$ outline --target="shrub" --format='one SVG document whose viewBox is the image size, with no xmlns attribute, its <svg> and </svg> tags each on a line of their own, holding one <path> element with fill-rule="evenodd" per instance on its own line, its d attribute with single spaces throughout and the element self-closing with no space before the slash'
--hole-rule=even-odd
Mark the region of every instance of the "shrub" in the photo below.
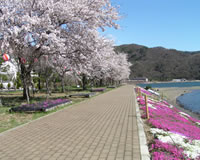
<svg viewBox="0 0 200 160">
<path fill-rule="evenodd" d="M 18 71 L 16 81 L 15 80 L 16 85 L 15 85 L 18 90 L 21 86 L 22 88 L 22 81 L 21 83 L 20 73 Z"/>
<path fill-rule="evenodd" d="M 145 88 L 146 90 L 151 89 L 152 89 L 151 85 L 147 85 Z"/>
<path fill-rule="evenodd" d="M 3 84 L 1 82 L 0 87 L 0 89 L 3 89 Z"/>
<path fill-rule="evenodd" d="M 8 83 L 7 88 L 10 89 L 11 85 L 12 84 Z"/>
</svg>

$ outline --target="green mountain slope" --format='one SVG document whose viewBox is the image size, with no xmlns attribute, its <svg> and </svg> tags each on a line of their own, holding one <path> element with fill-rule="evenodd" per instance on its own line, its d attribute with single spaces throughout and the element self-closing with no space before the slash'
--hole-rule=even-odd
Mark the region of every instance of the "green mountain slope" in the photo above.
<svg viewBox="0 0 200 160">
<path fill-rule="evenodd" d="M 132 63 L 130 79 L 136 77 L 146 77 L 150 79 L 151 80 L 160 80 L 158 81 L 170 80 L 178 78 L 185 78 L 189 80 L 198 79 L 200 79 L 200 51 L 194 52 L 190 52 L 180 51 L 173 49 L 166 49 L 162 47 L 149 48 L 145 46 L 133 44 L 129 44 L 131 45 L 126 45 L 116 46 L 115 50 L 118 52 L 123 52 L 128 54 L 128 60 Z"/>
</svg>

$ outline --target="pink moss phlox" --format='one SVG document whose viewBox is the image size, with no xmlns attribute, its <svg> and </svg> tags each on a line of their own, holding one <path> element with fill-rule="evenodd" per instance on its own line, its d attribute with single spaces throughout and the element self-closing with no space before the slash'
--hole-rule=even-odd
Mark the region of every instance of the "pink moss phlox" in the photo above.
<svg viewBox="0 0 200 160">
<path fill-rule="evenodd" d="M 153 152 L 152 156 L 152 160 L 180 160 L 178 159 L 174 159 L 176 158 L 172 156 L 168 154 L 167 154 L 164 152 Z"/>
<path fill-rule="evenodd" d="M 180 112 L 182 111 L 176 108 L 174 108 L 172 109 L 176 112 Z"/>
<path fill-rule="evenodd" d="M 139 102 L 141 99 L 144 100 L 144 97 L 142 96 L 137 96 L 137 101 Z"/>
<path fill-rule="evenodd" d="M 140 105 L 145 105 L 145 101 L 141 100 L 139 102 Z"/>
<path fill-rule="evenodd" d="M 141 116 L 144 120 L 146 118 L 146 114 L 142 114 Z"/>
<path fill-rule="evenodd" d="M 151 99 L 148 99 L 148 104 L 150 104 L 156 108 L 156 109 L 149 107 L 149 114 L 150 118 L 148 121 L 152 126 L 167 131 L 187 137 L 192 141 L 193 139 L 200 140 L 200 127 L 197 126 L 196 122 L 200 122 L 200 121 L 192 117 L 188 116 L 185 117 L 178 112 L 182 112 L 181 111 L 175 107 L 171 108 L 168 106 L 172 106 L 167 102 L 165 101 L 159 102 L 161 101 L 155 101 Z M 164 143 L 158 140 L 155 140 L 155 143 L 151 145 L 150 151 L 152 152 L 152 156 L 153 160 L 190 160 L 183 152 L 183 148 L 178 148 L 174 146 L 167 143 Z M 140 109 L 144 111 L 142 118 L 146 118 L 146 113 L 145 100 L 143 96 L 139 97 L 138 102 L 141 106 Z M 148 92 L 149 91 L 140 90 L 144 93 Z M 200 157 L 199 157 L 194 160 L 200 160 Z"/>
<path fill-rule="evenodd" d="M 187 160 L 191 160 L 182 152 L 185 151 L 181 148 L 177 148 L 176 146 L 166 143 L 164 143 L 158 140 L 155 140 L 155 143 L 151 145 L 150 151 L 153 152 L 153 160 L 181 160 L 179 159 L 184 160 L 187 158 Z"/>
<path fill-rule="evenodd" d="M 200 128 L 199 128 L 193 123 L 189 120 L 183 117 L 179 114 L 173 110 L 169 108 L 161 106 L 156 106 L 157 110 L 156 110 L 149 108 L 150 116 L 149 123 L 155 127 L 161 129 L 178 133 L 192 139 L 196 139 L 200 140 Z"/>
<path fill-rule="evenodd" d="M 196 158 L 196 160 L 200 160 L 200 156 Z"/>
<path fill-rule="evenodd" d="M 164 101 L 162 101 L 162 103 L 168 106 L 170 105 L 168 102 Z"/>
<path fill-rule="evenodd" d="M 143 93 L 150 96 L 153 94 L 148 91 L 142 88 L 140 88 L 142 93 Z"/>
<path fill-rule="evenodd" d="M 187 119 L 180 115 L 178 112 L 180 112 L 180 111 L 174 108 L 172 109 L 167 106 L 161 102 L 158 102 L 153 104 L 152 101 L 148 101 L 154 106 L 157 108 L 156 110 L 149 107 L 149 117 L 150 115 L 149 123 L 153 126 L 157 128 L 162 129 L 166 131 L 170 131 L 174 133 L 178 133 L 179 135 L 183 135 L 191 139 L 195 139 L 200 140 L 200 128 L 196 126 L 197 125 L 193 122 L 198 122 L 198 120 L 193 119 L 195 118 L 188 117 Z M 141 108 L 145 113 L 142 117 L 142 118 L 146 118 L 146 113 L 145 103 L 144 99 L 141 98 L 139 102 L 139 103 L 141 106 Z"/>
<path fill-rule="evenodd" d="M 158 102 L 154 101 L 148 99 L 147 103 L 148 101 L 148 104 L 156 105 Z"/>
</svg>

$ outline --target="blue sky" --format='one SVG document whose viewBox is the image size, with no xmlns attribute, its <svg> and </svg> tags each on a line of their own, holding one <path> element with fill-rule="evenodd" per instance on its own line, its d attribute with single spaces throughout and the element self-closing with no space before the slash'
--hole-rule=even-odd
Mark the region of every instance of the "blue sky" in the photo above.
<svg viewBox="0 0 200 160">
<path fill-rule="evenodd" d="M 190 51 L 195 51 L 200 50 L 200 0 L 112 0 L 112 4 L 120 6 L 119 11 L 123 18 L 117 23 L 121 25 L 121 29 L 117 30 L 113 29 L 107 29 L 103 34 L 108 36 L 112 35 L 115 41 L 116 45 L 125 44 L 129 44 L 133 43 L 138 44 L 145 45 L 149 47 L 162 46 L 166 48 L 171 48 L 179 50 Z"/>
</svg>

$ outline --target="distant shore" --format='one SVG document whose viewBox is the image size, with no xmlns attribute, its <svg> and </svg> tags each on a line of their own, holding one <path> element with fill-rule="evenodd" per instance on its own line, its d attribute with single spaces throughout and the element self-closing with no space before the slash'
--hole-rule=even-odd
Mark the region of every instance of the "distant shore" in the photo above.
<svg viewBox="0 0 200 160">
<path fill-rule="evenodd" d="M 191 82 L 200 82 L 200 80 L 188 80 L 184 81 L 155 81 L 141 82 L 147 84 L 160 83 L 178 83 Z M 200 88 L 200 87 L 199 86 L 199 88 Z"/>
<path fill-rule="evenodd" d="M 192 82 L 200 82 L 200 80 L 188 80 L 186 81 L 179 81 L 181 82 L 177 81 L 155 81 L 141 82 L 147 84 L 161 83 L 179 83 Z"/>
<path fill-rule="evenodd" d="M 200 90 L 200 86 L 196 87 L 182 87 L 184 88 L 180 87 L 166 88 L 159 88 L 159 92 L 162 96 L 163 93 L 164 98 L 165 98 L 173 105 L 180 110 L 190 115 L 191 116 L 200 120 L 200 114 L 197 114 L 190 111 L 186 109 L 185 109 L 180 105 L 176 102 L 176 99 L 183 94 L 191 92 L 194 90 Z"/>
</svg>

